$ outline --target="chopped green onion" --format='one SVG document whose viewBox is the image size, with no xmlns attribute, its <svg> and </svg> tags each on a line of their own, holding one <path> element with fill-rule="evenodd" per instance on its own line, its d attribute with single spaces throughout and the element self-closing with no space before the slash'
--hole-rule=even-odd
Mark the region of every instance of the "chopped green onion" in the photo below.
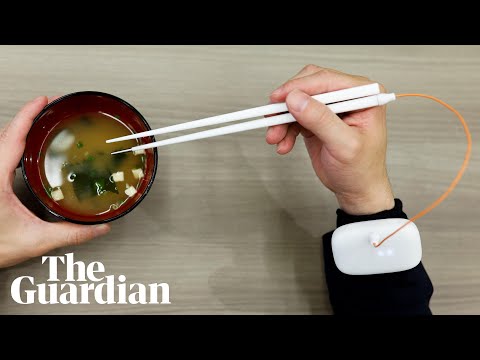
<svg viewBox="0 0 480 360">
<path fill-rule="evenodd" d="M 51 191 L 52 193 L 53 189 L 52 187 L 48 187 L 44 186 L 44 188 L 49 197 L 52 198 Z"/>
</svg>

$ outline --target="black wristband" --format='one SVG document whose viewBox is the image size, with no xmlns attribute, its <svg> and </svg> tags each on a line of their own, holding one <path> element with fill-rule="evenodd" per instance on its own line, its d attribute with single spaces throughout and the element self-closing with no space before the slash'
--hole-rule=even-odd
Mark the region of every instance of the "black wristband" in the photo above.
<svg viewBox="0 0 480 360">
<path fill-rule="evenodd" d="M 408 219 L 407 215 L 403 211 L 403 205 L 400 199 L 394 199 L 395 204 L 393 208 L 389 210 L 385 210 L 375 214 L 363 215 L 351 215 L 340 209 L 337 209 L 337 227 L 352 223 L 366 221 L 383 219 L 392 218 L 403 218 Z"/>
</svg>

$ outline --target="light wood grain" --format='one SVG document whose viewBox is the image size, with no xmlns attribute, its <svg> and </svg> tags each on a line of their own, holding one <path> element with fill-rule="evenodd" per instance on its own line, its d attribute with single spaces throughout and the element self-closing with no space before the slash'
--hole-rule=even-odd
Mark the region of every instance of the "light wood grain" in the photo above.
<svg viewBox="0 0 480 360">
<path fill-rule="evenodd" d="M 264 130 L 170 146 L 160 150 L 160 166 L 154 186 L 144 202 L 129 215 L 115 222 L 111 234 L 77 248 L 61 249 L 52 253 L 60 255 L 73 250 L 76 258 L 86 262 L 102 261 L 110 274 L 125 274 L 130 282 L 169 282 L 172 305 L 18 305 L 10 297 L 10 283 L 21 274 L 35 276 L 38 282 L 46 281 L 47 269 L 38 259 L 0 271 L 0 313 L 235 313 L 306 313 L 327 314 L 331 312 L 323 271 L 321 236 L 335 226 L 336 200 L 316 179 L 302 143 L 289 156 L 281 157 L 264 140 Z M 459 109 L 470 124 L 474 141 L 474 152 L 470 166 L 458 189 L 435 211 L 417 223 L 423 237 L 424 263 L 436 288 L 431 305 L 436 314 L 480 314 L 480 220 L 479 200 L 480 168 L 476 138 L 480 137 L 480 60 L 480 47 L 422 46 L 2 46 L 0 50 L 0 126 L 6 124 L 26 101 L 41 94 L 56 95 L 82 90 L 97 90 L 112 93 L 130 102 L 156 127 L 265 104 L 271 91 L 308 62 L 370 77 L 396 92 L 424 92 L 440 97 Z M 389 106 L 389 171 L 396 195 L 403 200 L 408 214 L 412 215 L 432 201 L 446 188 L 460 165 L 465 147 L 463 132 L 455 117 L 435 103 L 426 100 L 402 99 Z M 14 186 L 22 201 L 36 207 L 18 175 Z"/>
</svg>

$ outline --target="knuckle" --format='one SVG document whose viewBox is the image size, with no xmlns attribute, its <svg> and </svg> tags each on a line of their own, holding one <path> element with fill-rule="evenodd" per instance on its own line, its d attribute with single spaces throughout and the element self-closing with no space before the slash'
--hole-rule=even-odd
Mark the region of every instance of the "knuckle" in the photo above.
<svg viewBox="0 0 480 360">
<path fill-rule="evenodd" d="M 315 100 L 311 99 L 308 104 L 307 109 L 308 111 L 309 107 L 313 113 L 314 112 L 315 116 L 314 117 L 320 121 L 324 121 L 328 119 L 329 117 L 329 111 L 328 107 Z"/>
<path fill-rule="evenodd" d="M 374 82 L 371 79 L 365 76 L 359 75 L 357 75 L 358 79 L 365 82 Z"/>
<path fill-rule="evenodd" d="M 307 72 L 311 76 L 315 78 L 319 78 L 321 79 L 332 72 L 328 69 L 322 68 L 315 65 L 310 64 L 305 66 L 302 72 Z M 285 92 L 289 92 L 299 87 L 301 87 L 305 80 L 301 77 L 297 78 L 293 78 L 289 80 L 279 88 Z"/>
<path fill-rule="evenodd" d="M 364 83 L 369 84 L 369 83 L 373 83 L 376 82 L 367 77 L 362 75 L 359 75 L 355 74 L 356 75 L 347 74 L 349 76 L 353 78 L 358 82 L 360 83 Z"/>
<path fill-rule="evenodd" d="M 314 64 L 308 64 L 304 66 L 302 70 L 305 71 L 316 71 L 321 69 L 320 67 Z"/>
<path fill-rule="evenodd" d="M 270 95 L 270 99 L 273 99 L 281 93 L 284 93 L 288 84 L 290 80 L 277 87 Z"/>
<path fill-rule="evenodd" d="M 66 238 L 66 242 L 69 246 L 70 245 L 76 246 L 81 244 L 82 242 L 82 238 L 79 232 L 74 231 L 69 233 L 68 234 Z"/>
<path fill-rule="evenodd" d="M 386 93 L 387 91 L 386 87 L 381 83 L 379 83 L 379 85 L 381 93 Z"/>
<path fill-rule="evenodd" d="M 357 81 L 363 82 L 368 84 L 369 83 L 375 83 L 376 81 L 373 80 L 367 77 L 363 76 L 356 75 L 355 77 L 359 80 Z M 380 89 L 380 92 L 385 93 L 387 92 L 387 90 L 385 86 L 381 83 L 377 82 L 379 85 Z"/>
<path fill-rule="evenodd" d="M 330 74 L 331 72 L 331 70 L 324 68 L 322 68 L 318 67 L 316 73 L 317 76 L 325 76 L 326 74 Z"/>
<path fill-rule="evenodd" d="M 298 87 L 299 82 L 298 80 L 300 79 L 293 79 L 289 80 L 279 88 L 280 91 L 284 93 L 288 93 Z"/>
<path fill-rule="evenodd" d="M 329 81 L 329 76 L 333 75 L 332 74 L 331 70 L 323 68 L 319 68 L 313 75 L 314 78 L 319 81 Z"/>
<path fill-rule="evenodd" d="M 302 121 L 306 125 L 308 125 L 312 127 L 321 129 L 325 130 L 334 124 L 333 117 L 332 119 L 332 114 L 328 108 L 328 107 L 314 100 L 311 100 L 304 111 L 305 116 Z"/>
</svg>

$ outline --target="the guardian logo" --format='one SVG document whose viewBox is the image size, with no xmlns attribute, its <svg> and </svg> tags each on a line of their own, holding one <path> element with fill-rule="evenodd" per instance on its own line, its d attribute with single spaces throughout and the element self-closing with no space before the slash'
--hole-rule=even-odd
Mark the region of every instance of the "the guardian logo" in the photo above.
<svg viewBox="0 0 480 360">
<path fill-rule="evenodd" d="M 74 253 L 69 253 L 64 256 L 42 256 L 42 264 L 49 264 L 49 277 L 46 283 L 37 284 L 32 276 L 22 276 L 15 279 L 11 286 L 11 295 L 13 300 L 20 304 L 31 304 L 35 303 L 46 304 L 90 304 L 89 300 L 92 296 L 97 304 L 170 304 L 169 287 L 168 283 L 153 283 L 145 285 L 140 283 L 127 283 L 126 275 L 105 275 L 105 266 L 100 262 L 93 262 L 87 265 L 81 261 L 74 262 Z M 58 277 L 58 269 L 59 263 L 66 265 L 66 278 L 61 281 Z M 157 301 L 161 297 L 161 302 Z"/>
</svg>

